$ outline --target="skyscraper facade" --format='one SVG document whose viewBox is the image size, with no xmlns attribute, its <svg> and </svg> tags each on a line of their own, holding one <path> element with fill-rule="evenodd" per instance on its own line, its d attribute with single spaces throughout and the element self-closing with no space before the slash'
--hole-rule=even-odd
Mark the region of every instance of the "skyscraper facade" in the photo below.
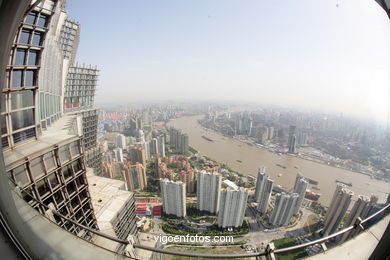
<svg viewBox="0 0 390 260">
<path fill-rule="evenodd" d="M 353 196 L 353 192 L 347 189 L 345 185 L 339 183 L 337 186 L 330 205 L 326 214 L 324 221 L 323 235 L 325 236 L 333 233 L 337 231 L 350 204 L 352 196 Z"/>
<path fill-rule="evenodd" d="M 124 159 L 123 154 L 123 152 L 121 148 L 117 148 L 113 149 L 113 150 L 115 157 L 116 162 L 121 163 L 122 163 Z"/>
<path fill-rule="evenodd" d="M 118 148 L 125 149 L 127 150 L 126 143 L 126 139 L 124 135 L 122 134 L 118 134 L 116 137 L 116 145 Z"/>
<path fill-rule="evenodd" d="M 195 174 L 193 169 L 191 168 L 192 169 L 183 170 L 177 174 L 179 175 L 181 181 L 185 183 L 186 187 L 186 192 L 189 193 L 194 193 L 196 188 L 195 178 Z"/>
<path fill-rule="evenodd" d="M 85 148 L 83 144 L 84 130 L 82 116 L 73 114 L 63 114 L 66 112 L 63 105 L 66 86 L 66 79 L 75 56 L 78 39 L 78 24 L 67 19 L 67 15 L 64 9 L 65 1 L 44 0 L 37 4 L 26 16 L 17 33 L 10 57 L 10 63 L 7 69 L 7 81 L 3 87 L 1 115 L 1 134 L 6 170 L 15 184 L 22 190 L 22 194 L 25 200 L 42 213 L 48 209 L 40 205 L 37 201 L 45 205 L 50 205 L 59 213 L 91 228 L 98 229 L 86 178 Z M 54 215 L 54 220 L 60 226 L 77 235 L 89 237 L 88 233 L 82 232 L 80 228 Z M 65 33 L 71 26 L 73 31 Z"/>
<path fill-rule="evenodd" d="M 296 126 L 294 125 L 290 125 L 289 128 L 288 146 L 288 153 L 296 153 L 296 133 L 295 135 L 296 130 Z"/>
<path fill-rule="evenodd" d="M 159 150 L 158 139 L 156 138 L 152 138 L 149 143 L 149 148 L 151 156 L 155 157 L 158 152 L 159 154 Z"/>
<path fill-rule="evenodd" d="M 166 156 L 165 151 L 165 136 L 162 134 L 157 136 L 158 144 L 158 153 L 159 153 L 161 158 L 165 157 Z"/>
<path fill-rule="evenodd" d="M 300 173 L 298 173 L 296 177 L 295 183 L 294 187 L 293 192 L 298 194 L 298 199 L 294 208 L 294 212 L 293 213 L 294 215 L 298 213 L 304 199 L 307 187 L 308 187 L 308 183 Z"/>
<path fill-rule="evenodd" d="M 355 224 L 355 222 L 359 217 L 362 219 L 366 218 L 372 208 L 372 200 L 370 201 L 369 197 L 359 195 L 358 198 L 354 204 L 354 205 L 349 214 L 348 218 L 343 225 L 344 229 L 350 226 Z M 341 242 L 343 242 L 349 239 L 357 234 L 359 230 L 359 228 L 352 230 L 349 232 L 344 233 L 341 238 Z"/>
<path fill-rule="evenodd" d="M 282 193 L 276 195 L 275 205 L 272 211 L 270 218 L 270 223 L 275 226 L 284 226 L 289 224 L 290 220 L 293 215 L 295 206 L 299 197 L 299 195 L 295 193 L 290 194 Z"/>
<path fill-rule="evenodd" d="M 163 180 L 160 180 L 160 184 L 161 196 L 163 204 L 163 211 L 165 214 L 172 215 L 179 217 L 186 217 L 186 195 L 185 184 L 181 182 L 176 182 L 165 179 Z"/>
<path fill-rule="evenodd" d="M 122 164 L 123 179 L 124 178 L 126 183 L 126 187 L 128 191 L 143 190 L 147 185 L 147 180 L 145 167 L 141 164 L 140 163 L 136 163 L 132 165 L 128 163 L 129 164 Z"/>
<path fill-rule="evenodd" d="M 137 146 L 131 146 L 130 149 L 130 159 L 131 163 L 136 164 L 134 163 L 138 163 L 137 162 L 142 164 L 142 165 L 146 167 L 147 166 L 146 163 L 147 158 L 146 157 L 146 153 L 144 148 Z"/>
<path fill-rule="evenodd" d="M 272 192 L 274 182 L 269 177 L 265 175 L 265 169 L 267 169 L 263 166 L 259 168 L 258 173 L 255 191 L 255 200 L 258 204 L 257 209 L 260 213 L 265 214 L 267 211 L 268 206 L 270 197 Z"/>
<path fill-rule="evenodd" d="M 181 131 L 174 128 L 170 128 L 169 132 L 170 142 L 171 147 L 175 149 L 178 152 L 184 155 L 185 154 L 187 154 L 189 150 L 188 135 L 184 133 L 181 132 Z"/>
<path fill-rule="evenodd" d="M 248 195 L 248 191 L 241 187 L 237 189 L 233 189 L 229 187 L 226 189 L 222 189 L 220 197 L 220 202 L 218 216 L 218 227 L 224 228 L 237 227 L 235 228 L 242 226 L 244 218 L 247 203 Z"/>
<path fill-rule="evenodd" d="M 221 191 L 222 175 L 216 172 L 211 173 L 204 170 L 197 174 L 197 208 L 201 211 L 205 211 L 217 214 L 219 210 L 220 197 Z"/>
</svg>

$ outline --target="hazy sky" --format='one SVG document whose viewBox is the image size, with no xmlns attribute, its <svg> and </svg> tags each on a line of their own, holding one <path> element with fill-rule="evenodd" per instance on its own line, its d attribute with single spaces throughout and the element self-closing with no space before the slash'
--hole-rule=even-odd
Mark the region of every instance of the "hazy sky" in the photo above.
<svg viewBox="0 0 390 260">
<path fill-rule="evenodd" d="M 384 11 L 372 0 L 235 0 L 172 0 L 115 0 L 111 1 L 95 0 L 68 0 L 69 17 L 81 22 L 81 37 L 77 61 L 97 65 L 101 72 L 97 95 L 97 103 L 123 102 L 177 99 L 194 100 L 221 100 L 250 101 L 303 106 L 355 114 L 390 122 L 390 22 Z"/>
</svg>

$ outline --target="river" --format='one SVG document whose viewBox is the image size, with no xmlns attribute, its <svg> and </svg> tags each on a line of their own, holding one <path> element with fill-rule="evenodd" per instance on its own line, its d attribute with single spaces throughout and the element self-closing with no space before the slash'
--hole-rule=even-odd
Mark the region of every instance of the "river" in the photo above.
<svg viewBox="0 0 390 260">
<path fill-rule="evenodd" d="M 319 202 L 328 207 L 336 186 L 335 180 L 338 179 L 348 183 L 353 183 L 352 187 L 347 187 L 355 192 L 354 201 L 357 195 L 364 195 L 369 196 L 373 194 L 377 195 L 381 203 L 386 201 L 390 188 L 390 184 L 385 182 L 370 178 L 369 176 L 311 161 L 289 155 L 278 155 L 265 149 L 252 146 L 235 139 L 226 137 L 214 131 L 203 128 L 197 121 L 204 116 L 198 115 L 178 118 L 169 122 L 167 126 L 172 126 L 188 134 L 189 138 L 189 145 L 195 149 L 201 154 L 209 157 L 221 163 L 225 163 L 234 170 L 243 174 L 256 176 L 258 168 L 263 165 L 267 167 L 266 174 L 270 176 L 279 185 L 289 190 L 293 187 L 297 171 L 301 172 L 304 176 L 319 182 L 317 186 L 321 190 L 315 190 L 309 183 L 309 188 L 313 191 L 321 194 Z M 215 141 L 212 142 L 205 140 L 202 135 L 203 135 Z M 276 164 L 285 165 L 285 169 Z"/>
</svg>

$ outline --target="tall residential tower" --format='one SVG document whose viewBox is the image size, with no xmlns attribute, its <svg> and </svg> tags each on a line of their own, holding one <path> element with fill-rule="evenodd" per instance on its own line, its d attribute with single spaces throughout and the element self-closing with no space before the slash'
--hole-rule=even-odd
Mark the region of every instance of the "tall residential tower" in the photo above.
<svg viewBox="0 0 390 260">
<path fill-rule="evenodd" d="M 242 226 L 246 208 L 248 196 L 248 192 L 243 188 L 241 187 L 237 189 L 233 189 L 229 187 L 226 189 L 222 189 L 220 200 L 220 203 L 218 217 L 218 227 L 227 228 L 234 227 L 238 227 Z"/>
<path fill-rule="evenodd" d="M 170 215 L 174 215 L 178 217 L 186 217 L 186 195 L 185 184 L 181 182 L 176 182 L 165 179 L 160 181 L 161 196 L 163 203 L 163 209 L 164 213 Z"/>
<path fill-rule="evenodd" d="M 221 188 L 222 178 L 221 174 L 215 172 L 211 173 L 204 170 L 197 174 L 197 208 L 201 211 L 207 211 L 211 213 L 218 213 L 220 200 Z"/>
<path fill-rule="evenodd" d="M 339 183 L 337 186 L 330 205 L 326 214 L 324 221 L 323 235 L 325 236 L 333 233 L 337 231 L 350 204 L 352 196 L 353 196 L 353 192 L 347 189 L 345 185 Z"/>
<path fill-rule="evenodd" d="M 263 166 L 259 168 L 256 185 L 255 194 L 255 200 L 258 204 L 257 208 L 260 213 L 265 214 L 267 211 L 267 209 L 272 191 L 274 182 L 269 177 L 265 175 L 265 167 Z"/>
</svg>

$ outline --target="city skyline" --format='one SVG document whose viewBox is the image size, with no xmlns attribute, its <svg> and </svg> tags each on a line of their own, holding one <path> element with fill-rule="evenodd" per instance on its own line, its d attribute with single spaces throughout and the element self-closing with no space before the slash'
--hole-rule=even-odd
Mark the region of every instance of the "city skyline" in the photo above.
<svg viewBox="0 0 390 260">
<path fill-rule="evenodd" d="M 362 117 L 375 119 L 389 124 L 389 61 L 390 53 L 387 47 L 390 43 L 388 19 L 386 15 L 375 2 L 357 1 L 327 1 L 312 3 L 308 1 L 272 5 L 268 3 L 248 2 L 244 5 L 233 2 L 190 2 L 185 4 L 172 1 L 161 3 L 142 3 L 120 2 L 112 7 L 98 3 L 68 1 L 68 10 L 82 23 L 83 38 L 80 43 L 80 55 L 77 60 L 90 60 L 103 71 L 97 93 L 97 104 L 128 102 L 128 98 L 136 96 L 138 100 L 212 100 L 253 102 L 337 111 Z M 116 47 L 104 53 L 99 50 L 117 41 Z M 109 27 L 113 24 L 123 24 L 118 28 Z M 121 15 L 126 10 L 131 14 Z M 108 19 L 96 19 L 104 16 Z M 109 8 L 116 8 L 112 13 Z M 316 11 L 321 9 L 321 16 Z"/>
</svg>

